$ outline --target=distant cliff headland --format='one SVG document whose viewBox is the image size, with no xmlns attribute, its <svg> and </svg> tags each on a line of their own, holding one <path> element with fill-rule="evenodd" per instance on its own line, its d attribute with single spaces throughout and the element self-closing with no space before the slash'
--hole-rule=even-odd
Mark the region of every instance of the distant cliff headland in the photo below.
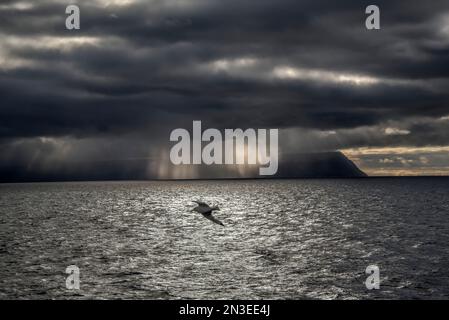
<svg viewBox="0 0 449 320">
<path fill-rule="evenodd" d="M 26 182 L 49 181 L 85 181 L 108 180 L 176 180 L 199 179 L 250 179 L 261 178 L 265 179 L 302 178 L 355 178 L 368 176 L 341 152 L 325 152 L 321 153 L 307 153 L 290 155 L 280 159 L 278 172 L 272 176 L 259 176 L 258 165 L 231 165 L 227 166 L 203 165 L 187 165 L 175 166 L 168 161 L 141 159 L 122 161 L 73 162 L 45 168 L 24 166 L 6 167 L 0 167 L 0 182 Z"/>
<path fill-rule="evenodd" d="M 338 152 L 309 153 L 296 155 L 294 160 L 283 162 L 279 167 L 278 174 L 274 177 L 281 178 L 346 178 L 367 177 L 367 174 L 361 170 L 349 159 L 343 154 L 343 153 L 336 151 Z"/>
</svg>

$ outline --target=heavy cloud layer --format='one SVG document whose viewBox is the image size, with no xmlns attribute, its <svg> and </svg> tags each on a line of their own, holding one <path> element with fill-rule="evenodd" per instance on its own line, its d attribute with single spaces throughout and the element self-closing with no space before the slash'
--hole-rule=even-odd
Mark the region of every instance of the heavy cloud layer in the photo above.
<svg viewBox="0 0 449 320">
<path fill-rule="evenodd" d="M 3 166 L 65 163 L 75 157 L 82 161 L 118 161 L 133 158 L 157 159 L 170 147 L 169 132 L 178 127 L 190 127 L 193 120 L 202 120 L 207 127 L 226 128 L 281 128 L 281 150 L 285 154 L 308 151 L 366 148 L 448 146 L 449 142 L 449 1 L 376 1 L 381 10 L 381 31 L 368 31 L 365 27 L 367 1 L 296 1 L 292 0 L 228 1 L 209 0 L 121 1 L 56 1 L 52 0 L 20 1 L 5 0 L 0 5 L 0 162 Z M 65 27 L 65 6 L 77 3 L 81 10 L 81 29 L 69 31 Z M 438 153 L 438 168 L 449 168 L 449 159 L 444 163 Z M 381 159 L 370 158 L 363 162 L 369 172 L 371 160 L 379 164 Z"/>
</svg>

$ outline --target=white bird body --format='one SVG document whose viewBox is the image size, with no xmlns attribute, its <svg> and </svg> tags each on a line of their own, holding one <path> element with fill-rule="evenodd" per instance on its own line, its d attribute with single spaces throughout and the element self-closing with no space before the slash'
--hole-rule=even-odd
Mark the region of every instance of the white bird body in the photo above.
<svg viewBox="0 0 449 320">
<path fill-rule="evenodd" d="M 207 204 L 203 202 L 197 201 L 192 201 L 198 204 L 199 205 L 192 210 L 202 214 L 204 217 L 220 225 L 224 226 L 224 224 L 213 216 L 212 213 L 213 211 L 217 211 L 221 210 L 217 207 L 211 207 Z"/>
</svg>

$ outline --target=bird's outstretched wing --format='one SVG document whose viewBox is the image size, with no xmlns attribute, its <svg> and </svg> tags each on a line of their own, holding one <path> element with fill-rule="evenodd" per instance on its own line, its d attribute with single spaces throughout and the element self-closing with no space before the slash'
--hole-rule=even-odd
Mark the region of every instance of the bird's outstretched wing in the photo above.
<svg viewBox="0 0 449 320">
<path fill-rule="evenodd" d="M 211 213 L 210 213 L 203 214 L 204 217 L 212 221 L 213 222 L 222 226 L 224 226 L 224 224 L 213 216 Z"/>
<path fill-rule="evenodd" d="M 200 206 L 209 207 L 206 203 L 199 201 L 193 200 L 192 202 L 196 203 Z"/>
</svg>

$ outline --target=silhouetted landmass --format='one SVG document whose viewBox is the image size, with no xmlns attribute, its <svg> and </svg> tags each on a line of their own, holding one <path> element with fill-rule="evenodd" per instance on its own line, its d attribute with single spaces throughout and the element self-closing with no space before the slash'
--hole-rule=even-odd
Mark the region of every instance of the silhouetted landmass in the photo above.
<svg viewBox="0 0 449 320">
<path fill-rule="evenodd" d="M 366 177 L 367 175 L 362 171 L 350 160 L 341 152 L 325 152 L 321 153 L 312 153 L 296 155 L 294 159 L 282 163 L 279 167 L 276 177 L 281 178 L 347 178 Z"/>
<path fill-rule="evenodd" d="M 172 180 L 203 179 L 229 179 L 278 178 L 351 178 L 366 177 L 365 173 L 360 170 L 356 165 L 340 152 L 327 152 L 325 153 L 314 153 L 291 155 L 281 160 L 277 174 L 270 176 L 259 176 L 259 165 L 246 166 L 232 165 L 198 165 L 174 166 L 166 162 L 155 162 L 150 164 L 148 160 L 112 161 L 80 162 L 66 163 L 60 166 L 53 166 L 45 168 L 35 168 L 23 166 L 9 167 L 0 167 L 0 182 L 27 182 L 50 181 L 87 181 L 110 180 Z M 164 173 L 158 176 L 149 173 L 148 167 L 160 166 L 164 170 L 158 170 Z"/>
</svg>

